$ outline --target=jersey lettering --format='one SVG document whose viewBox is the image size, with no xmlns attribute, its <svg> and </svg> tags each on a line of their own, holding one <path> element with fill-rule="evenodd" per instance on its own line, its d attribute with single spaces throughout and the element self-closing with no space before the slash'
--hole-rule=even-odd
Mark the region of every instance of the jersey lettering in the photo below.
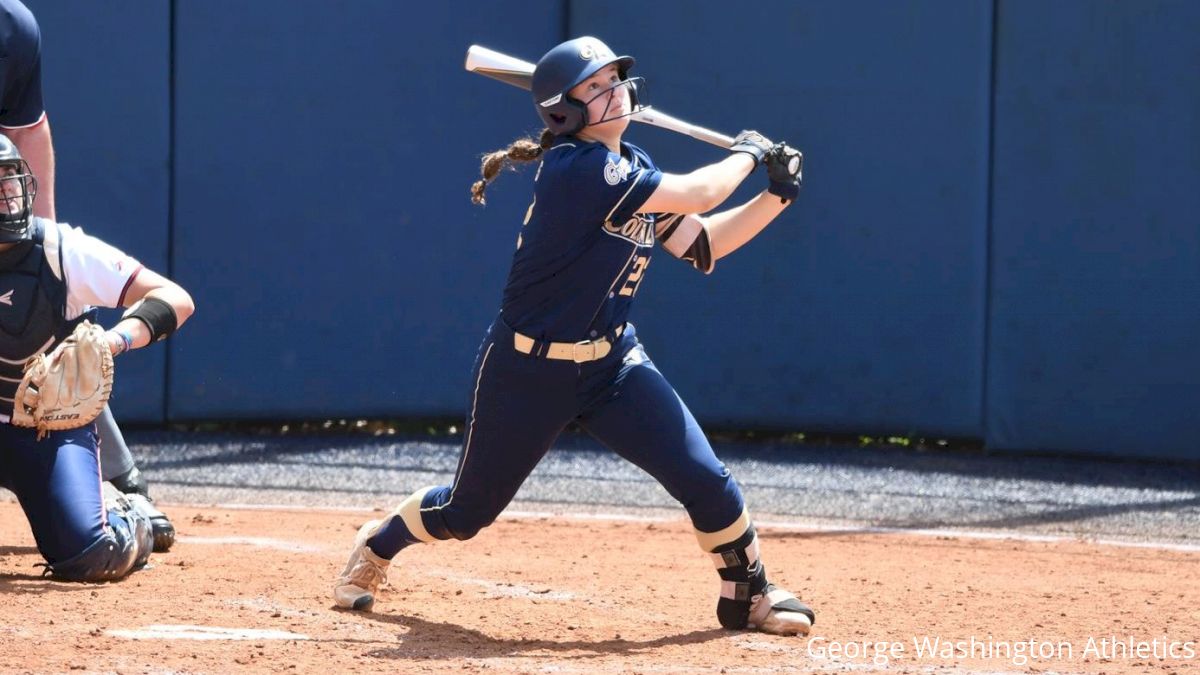
<svg viewBox="0 0 1200 675">
<path fill-rule="evenodd" d="M 644 273 L 649 263 L 651 257 L 644 255 L 638 256 L 633 260 L 631 271 L 625 283 L 622 287 L 619 293 L 622 296 L 632 297 L 637 291 L 644 277 Z"/>
<path fill-rule="evenodd" d="M 654 248 L 657 213 L 638 214 L 639 210 L 660 183 L 662 175 L 649 156 L 636 147 L 623 142 L 617 153 L 600 143 L 582 141 L 573 137 L 561 137 L 543 154 L 534 183 L 534 198 L 524 204 L 522 225 L 504 293 L 502 313 L 509 326 L 524 334 L 559 342 L 584 340 L 624 324 Z"/>
<path fill-rule="evenodd" d="M 633 214 L 635 215 L 620 226 L 610 221 L 606 221 L 603 226 L 604 232 L 630 242 L 639 246 L 652 246 L 654 242 L 654 220 L 643 214 Z"/>
</svg>

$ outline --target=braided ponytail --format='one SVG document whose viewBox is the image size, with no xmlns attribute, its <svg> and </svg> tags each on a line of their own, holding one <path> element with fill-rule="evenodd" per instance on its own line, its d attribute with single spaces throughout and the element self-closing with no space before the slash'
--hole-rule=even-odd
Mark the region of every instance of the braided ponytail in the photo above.
<svg viewBox="0 0 1200 675">
<path fill-rule="evenodd" d="M 524 163 L 538 160 L 551 145 L 555 134 L 548 129 L 544 129 L 537 141 L 530 137 L 521 138 L 514 141 L 506 148 L 483 155 L 480 171 L 482 178 L 471 186 L 471 202 L 478 205 L 486 205 L 485 192 L 487 187 L 505 167 L 516 171 L 516 163 Z"/>
</svg>

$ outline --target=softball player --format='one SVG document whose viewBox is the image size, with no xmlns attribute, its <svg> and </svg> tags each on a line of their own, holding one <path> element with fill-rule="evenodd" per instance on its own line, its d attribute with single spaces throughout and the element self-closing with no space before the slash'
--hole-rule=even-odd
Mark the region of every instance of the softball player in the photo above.
<svg viewBox="0 0 1200 675">
<path fill-rule="evenodd" d="M 37 430 L 10 425 L 14 397 L 28 358 L 52 350 L 85 319 L 95 321 L 95 307 L 135 306 L 106 335 L 114 355 L 168 336 L 193 313 L 192 298 L 176 284 L 147 269 L 131 257 L 76 228 L 32 215 L 37 183 L 13 142 L 0 134 L 0 459 L 0 486 L 15 493 L 31 526 L 37 546 L 53 576 L 67 580 L 107 582 L 144 565 L 154 546 L 152 516 L 156 511 L 142 494 L 123 494 L 100 478 L 96 425 L 49 433 L 39 441 Z"/>
<path fill-rule="evenodd" d="M 43 105 L 41 75 L 41 33 L 35 17 L 20 0 L 0 0 L 0 51 L 4 58 L 0 60 L 0 131 L 15 143 L 39 180 L 40 197 L 34 215 L 55 221 L 55 180 L 53 143 L 49 120 Z M 149 499 L 148 485 L 137 468 L 109 407 L 96 420 L 101 439 L 102 475 L 122 492 L 138 492 Z M 150 505 L 156 552 L 167 551 L 175 541 L 175 531 L 167 516 Z"/>
<path fill-rule="evenodd" d="M 700 546 L 710 554 L 722 582 L 716 611 L 721 625 L 733 629 L 750 628 L 777 634 L 807 634 L 814 618 L 812 610 L 789 593 L 770 584 L 760 559 L 758 540 L 739 487 L 714 452 L 692 414 L 649 359 L 627 317 L 651 260 L 656 239 L 668 253 L 709 274 L 716 261 L 752 239 L 797 197 L 800 187 L 798 160 L 792 175 L 783 165 L 800 154 L 750 131 L 738 135 L 730 157 L 685 175 L 663 174 L 644 150 L 620 140 L 638 103 L 639 79 L 627 77 L 635 59 L 616 56 L 602 41 L 586 36 L 557 45 L 538 62 L 532 81 L 535 107 L 547 126 L 540 143 L 527 139 L 484 158 L 483 179 L 473 187 L 473 200 L 482 204 L 485 187 L 508 161 L 540 160 L 532 202 L 525 216 L 499 314 L 481 345 L 473 372 L 464 442 L 453 484 L 419 489 L 386 518 L 366 523 L 358 532 L 349 560 L 333 589 L 337 606 L 370 611 L 391 559 L 407 545 L 449 539 L 468 540 L 499 515 L 563 429 L 572 422 L 657 479 L 688 511 Z M 701 217 L 723 202 L 764 158 L 774 178 L 768 189 L 740 207 Z"/>
</svg>

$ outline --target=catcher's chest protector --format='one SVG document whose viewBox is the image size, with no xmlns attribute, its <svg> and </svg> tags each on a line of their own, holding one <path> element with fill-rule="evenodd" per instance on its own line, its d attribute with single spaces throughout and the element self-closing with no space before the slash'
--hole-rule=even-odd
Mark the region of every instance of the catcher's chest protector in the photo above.
<svg viewBox="0 0 1200 675">
<path fill-rule="evenodd" d="M 21 243 L 7 251 L 0 252 L 0 412 L 10 414 L 14 395 L 22 376 L 25 362 L 34 355 L 50 350 L 69 334 L 81 319 L 69 321 L 65 319 L 67 289 L 64 281 L 56 276 L 46 260 L 42 227 L 37 227 L 32 241 Z"/>
</svg>

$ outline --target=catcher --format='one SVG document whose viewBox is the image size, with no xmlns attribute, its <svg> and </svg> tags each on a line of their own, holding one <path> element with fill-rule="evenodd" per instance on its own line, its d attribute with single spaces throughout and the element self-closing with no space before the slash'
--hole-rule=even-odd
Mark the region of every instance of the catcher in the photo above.
<svg viewBox="0 0 1200 675">
<path fill-rule="evenodd" d="M 95 420 L 111 393 L 114 356 L 168 337 L 194 312 L 191 296 L 175 283 L 151 271 L 126 254 L 75 227 L 32 216 L 37 182 L 13 142 L 0 134 L 0 423 L 0 486 L 17 494 L 49 573 L 67 581 L 110 581 L 144 565 L 153 549 L 152 507 L 141 494 L 125 495 L 101 480 Z M 95 325 L 97 307 L 131 307 L 114 327 L 107 332 Z"/>
</svg>

